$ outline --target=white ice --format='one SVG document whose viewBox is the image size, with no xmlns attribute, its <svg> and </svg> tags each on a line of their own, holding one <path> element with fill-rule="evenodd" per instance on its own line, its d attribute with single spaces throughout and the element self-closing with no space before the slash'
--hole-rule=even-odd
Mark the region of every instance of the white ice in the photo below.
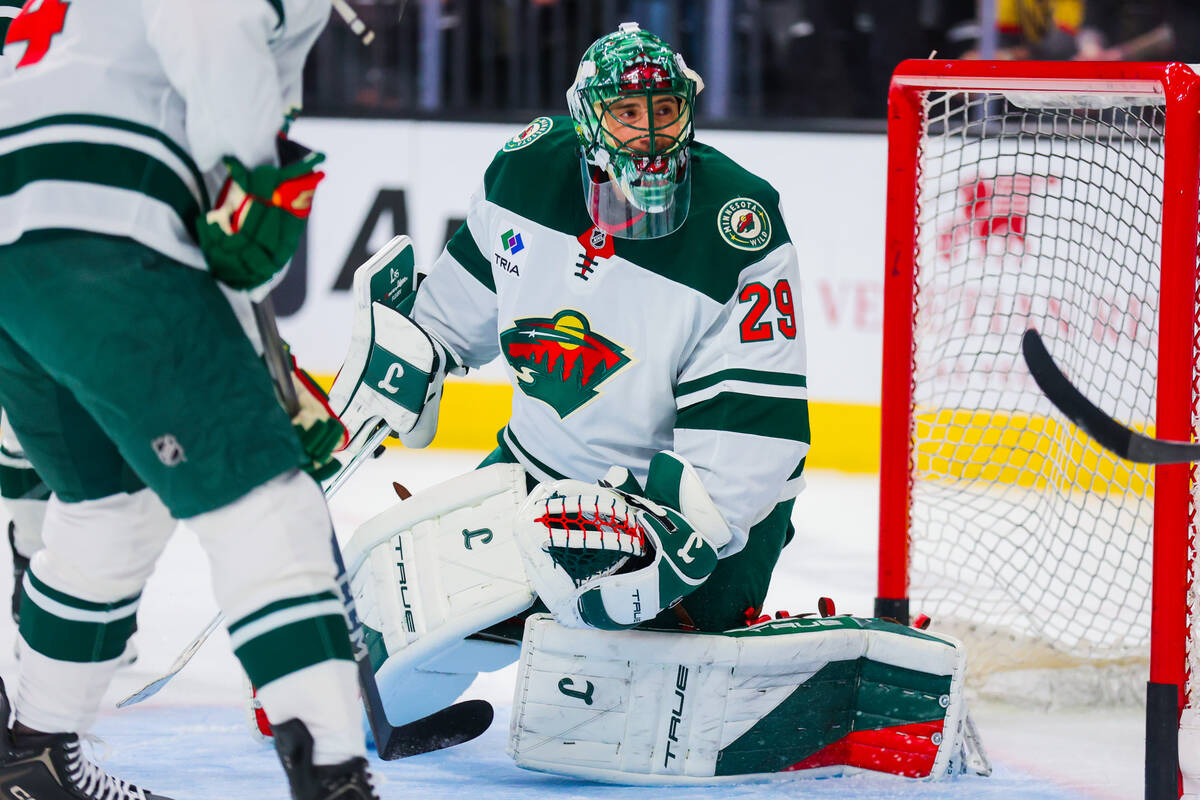
<svg viewBox="0 0 1200 800">
<path fill-rule="evenodd" d="M 389 763 L 371 757 L 382 799 L 473 797 L 489 800 L 573 800 L 603 796 L 612 800 L 725 798 L 833 798 L 927 800 L 934 798 L 1006 798 L 1129 800 L 1142 796 L 1143 711 L 1099 708 L 1049 714 L 999 705 L 982 705 L 973 710 L 996 771 L 991 778 L 968 777 L 930 785 L 874 776 L 670 790 L 601 786 L 516 769 L 504 752 L 514 672 L 512 668 L 480 677 L 465 696 L 490 700 L 498 713 L 490 730 L 479 739 L 446 751 Z M 173 539 L 143 595 L 136 642 L 141 658 L 117 675 L 94 731 L 108 746 L 103 764 L 111 773 L 178 800 L 209 798 L 286 800 L 288 792 L 272 747 L 253 741 L 243 720 L 241 674 L 223 630 L 217 632 L 189 666 L 155 697 L 137 706 L 117 711 L 114 702 L 161 674 L 216 611 L 209 587 L 207 563 L 193 537 L 183 528 Z M 877 477 L 810 470 L 807 487 L 795 507 L 796 538 L 782 554 L 766 608 L 812 611 L 819 596 L 833 597 L 839 612 L 870 614 L 874 595 Z M 390 451 L 362 468 L 331 503 L 339 533 L 344 542 L 358 524 L 395 502 L 391 481 L 399 481 L 413 492 L 474 467 L 482 453 Z M 0 674 L 12 683 L 17 673 L 10 647 L 0 645 Z M 0 618 L 0 643 L 16 637 L 10 619 Z M 4 577 L 0 598 L 11 588 Z"/>
</svg>

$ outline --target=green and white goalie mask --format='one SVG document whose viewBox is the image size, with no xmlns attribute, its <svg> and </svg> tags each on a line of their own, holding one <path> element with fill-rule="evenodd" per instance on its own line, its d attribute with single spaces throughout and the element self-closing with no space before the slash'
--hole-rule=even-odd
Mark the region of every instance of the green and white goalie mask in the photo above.
<svg viewBox="0 0 1200 800">
<path fill-rule="evenodd" d="M 619 30 L 594 42 L 585 53 L 567 97 L 582 151 L 583 185 L 588 212 L 596 225 L 614 237 L 629 239 L 651 239 L 671 234 L 683 224 L 689 210 L 691 185 L 689 147 L 694 136 L 693 113 L 695 98 L 704 85 L 699 75 L 687 66 L 682 56 L 656 36 L 640 29 L 636 23 L 621 23 Z"/>
</svg>

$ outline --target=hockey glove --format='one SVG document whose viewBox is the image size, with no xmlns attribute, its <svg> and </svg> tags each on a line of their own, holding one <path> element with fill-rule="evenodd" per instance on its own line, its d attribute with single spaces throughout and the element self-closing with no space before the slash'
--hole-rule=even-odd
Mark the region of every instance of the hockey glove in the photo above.
<svg viewBox="0 0 1200 800">
<path fill-rule="evenodd" d="M 297 366 L 293 357 L 292 379 L 301 409 L 291 420 L 307 459 L 301 467 L 320 483 L 332 476 L 340 469 L 340 462 L 332 456 L 333 452 L 346 446 L 349 437 L 346 428 L 330 408 L 327 395 L 308 373 Z"/>
<path fill-rule="evenodd" d="M 221 191 L 216 207 L 199 220 L 197 233 L 200 245 L 214 277 L 232 288 L 242 290 L 255 288 L 267 282 L 286 265 L 298 246 L 310 213 L 314 191 L 325 174 L 314 170 L 324 159 L 324 154 L 310 151 L 290 142 L 280 146 L 282 166 L 264 165 L 249 170 L 233 156 L 223 159 L 230 173 Z"/>
<path fill-rule="evenodd" d="M 517 531 L 527 572 L 539 596 L 559 623 L 569 627 L 615 630 L 632 627 L 650 620 L 700 586 L 717 566 L 717 550 L 731 540 L 730 530 L 692 467 L 681 457 L 666 450 L 655 455 L 650 464 L 645 491 L 639 488 L 627 469 L 614 467 L 598 485 L 572 480 L 548 482 L 537 486 L 517 514 Z"/>
</svg>

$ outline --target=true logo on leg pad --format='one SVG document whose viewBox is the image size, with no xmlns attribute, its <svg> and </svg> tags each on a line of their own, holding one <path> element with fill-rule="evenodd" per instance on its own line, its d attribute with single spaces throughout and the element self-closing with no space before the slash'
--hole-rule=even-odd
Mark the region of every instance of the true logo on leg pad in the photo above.
<svg viewBox="0 0 1200 800">
<path fill-rule="evenodd" d="M 569 677 L 564 677 L 558 683 L 558 689 L 564 695 L 582 700 L 584 704 L 589 706 L 593 704 L 593 695 L 595 687 L 591 681 L 585 681 L 586 688 L 582 691 L 572 688 L 574 685 L 574 680 Z"/>
<path fill-rule="evenodd" d="M 486 528 L 474 530 L 463 529 L 462 533 L 464 540 L 464 549 L 472 550 L 472 539 L 482 537 L 480 544 L 485 545 L 491 542 L 493 538 L 492 530 Z"/>
</svg>

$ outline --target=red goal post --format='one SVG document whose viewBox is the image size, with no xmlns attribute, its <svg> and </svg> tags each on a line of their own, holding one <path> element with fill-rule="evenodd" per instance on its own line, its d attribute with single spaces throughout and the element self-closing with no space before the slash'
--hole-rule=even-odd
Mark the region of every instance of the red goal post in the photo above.
<svg viewBox="0 0 1200 800">
<path fill-rule="evenodd" d="M 1050 330 L 1048 345 L 1088 396 L 1129 423 L 1166 439 L 1195 440 L 1198 420 L 1197 268 L 1200 171 L 1200 77 L 1187 65 L 1173 63 L 992 62 L 909 60 L 895 70 L 889 94 L 888 165 L 877 615 L 908 619 L 909 607 L 938 621 L 966 608 L 961 630 L 1031 654 L 1034 667 L 1095 663 L 1120 669 L 1137 662 L 1142 635 L 1148 642 L 1146 797 L 1182 797 L 1178 755 L 1180 714 L 1197 700 L 1191 684 L 1193 558 L 1195 547 L 1195 466 L 1171 465 L 1139 470 L 1106 455 L 1052 412 L 1022 370 L 1019 339 L 1027 324 Z M 972 605 L 978 595 L 1013 608 Z M 993 646 L 968 642 L 969 659 Z M 1117 622 L 1094 630 L 1087 626 L 1107 615 Z"/>
</svg>

